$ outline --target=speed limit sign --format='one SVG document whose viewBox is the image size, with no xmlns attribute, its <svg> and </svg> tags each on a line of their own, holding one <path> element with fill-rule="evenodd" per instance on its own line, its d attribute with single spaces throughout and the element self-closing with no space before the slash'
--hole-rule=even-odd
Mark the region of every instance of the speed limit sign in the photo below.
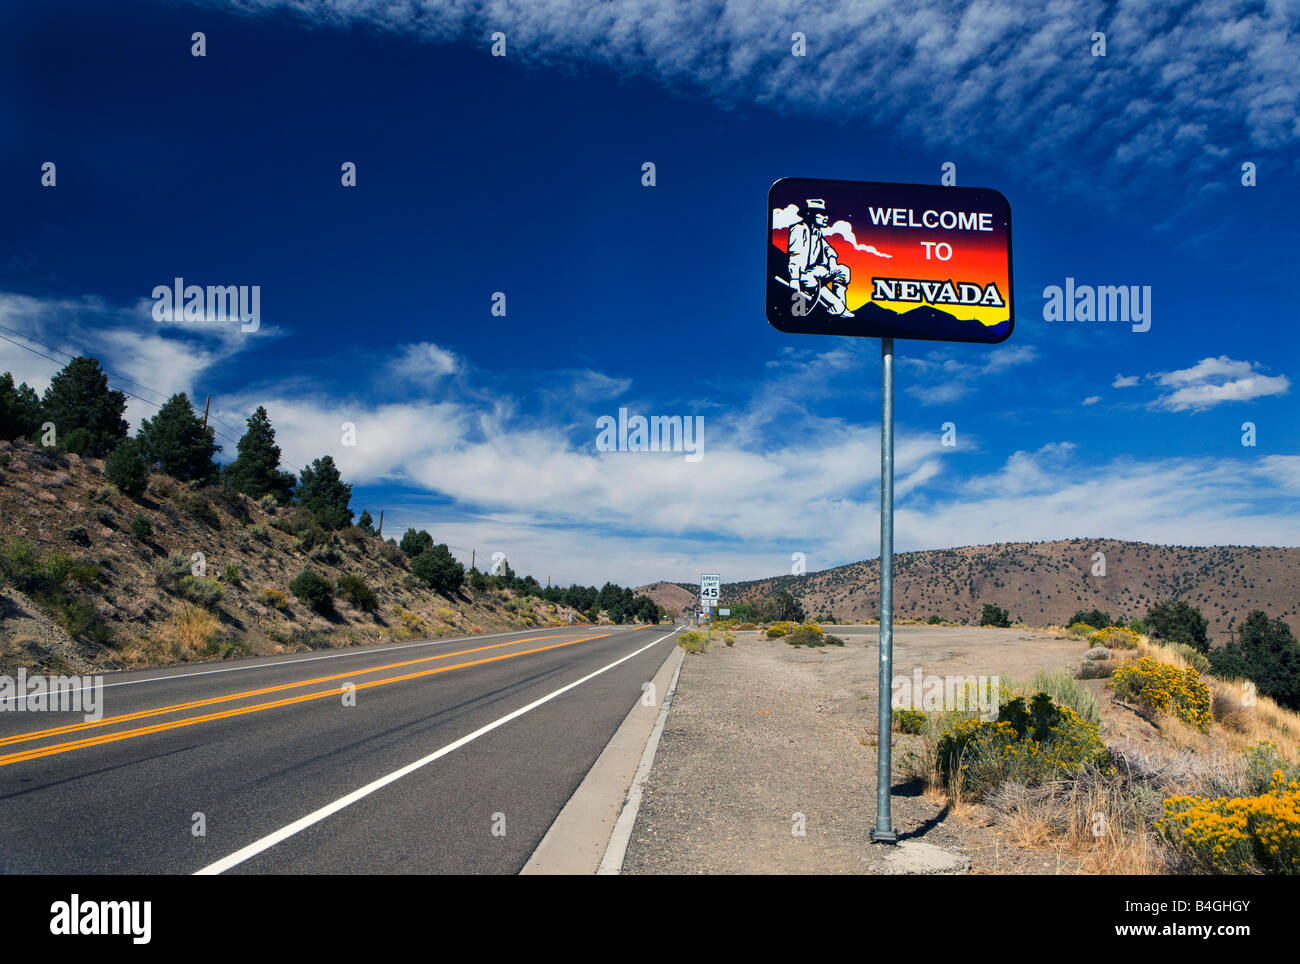
<svg viewBox="0 0 1300 964">
<path fill-rule="evenodd" d="M 716 605 L 720 597 L 720 587 L 721 583 L 720 574 L 702 574 L 700 584 L 700 597 L 702 604 L 706 607 Z"/>
</svg>

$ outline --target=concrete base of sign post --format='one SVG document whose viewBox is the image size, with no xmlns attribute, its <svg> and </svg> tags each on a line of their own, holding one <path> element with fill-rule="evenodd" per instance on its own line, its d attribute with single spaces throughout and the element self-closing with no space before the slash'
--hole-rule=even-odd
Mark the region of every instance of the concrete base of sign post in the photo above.
<svg viewBox="0 0 1300 964">
<path fill-rule="evenodd" d="M 970 862 L 968 858 L 924 842 L 913 840 L 904 840 L 893 847 L 885 858 L 885 873 L 897 875 L 951 875 L 964 874 L 970 872 Z"/>
</svg>

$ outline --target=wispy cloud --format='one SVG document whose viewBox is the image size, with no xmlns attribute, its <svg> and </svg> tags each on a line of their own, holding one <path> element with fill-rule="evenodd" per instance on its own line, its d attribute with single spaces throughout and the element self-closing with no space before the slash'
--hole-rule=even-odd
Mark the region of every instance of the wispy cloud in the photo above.
<svg viewBox="0 0 1300 964">
<path fill-rule="evenodd" d="M 895 139 L 913 139 L 970 155 L 998 156 L 1014 150 L 1026 176 L 1086 190 L 1092 177 L 1133 188 L 1178 169 L 1182 182 L 1219 176 L 1228 147 L 1266 151 L 1290 147 L 1300 139 L 1294 106 L 1300 95 L 1300 38 L 1293 4 L 1211 0 L 1173 4 L 1125 0 L 1107 7 L 1090 0 L 1059 0 L 1029 16 L 1014 0 L 984 0 L 958 8 L 939 0 L 889 5 L 830 0 L 812 6 L 769 0 L 724 5 L 679 3 L 674 0 L 538 0 L 524 5 L 475 0 L 437 6 L 382 0 L 230 0 L 241 11 L 290 11 L 313 22 L 342 26 L 362 23 L 436 42 L 460 40 L 485 45 L 490 31 L 505 31 L 515 57 L 572 68 L 582 64 L 614 65 L 622 74 L 644 74 L 727 103 L 760 103 L 797 116 L 820 115 L 842 122 L 864 118 L 889 125 Z M 790 37 L 796 30 L 807 35 L 808 56 L 791 57 Z M 1105 57 L 1090 55 L 1096 29 L 1108 34 Z"/>
<path fill-rule="evenodd" d="M 983 378 L 1035 361 L 1038 357 L 1038 350 L 1032 345 L 994 348 L 975 361 L 962 361 L 952 356 L 952 349 L 941 349 L 929 352 L 925 357 L 903 356 L 899 361 L 899 365 L 917 377 L 905 386 L 905 390 L 926 405 L 940 404 L 955 401 L 976 390 Z"/>
</svg>

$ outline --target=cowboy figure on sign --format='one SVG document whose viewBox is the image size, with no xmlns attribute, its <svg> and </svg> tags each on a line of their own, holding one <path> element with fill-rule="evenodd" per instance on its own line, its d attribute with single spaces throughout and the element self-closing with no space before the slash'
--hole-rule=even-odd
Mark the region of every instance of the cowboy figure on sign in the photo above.
<svg viewBox="0 0 1300 964">
<path fill-rule="evenodd" d="M 789 228 L 787 245 L 789 285 L 804 296 L 805 313 L 821 301 L 830 315 L 841 317 L 854 317 L 844 301 L 850 278 L 850 271 L 847 266 L 839 263 L 836 249 L 826 240 L 825 233 L 829 224 L 824 199 L 806 199 L 801 212 L 801 219 Z"/>
</svg>

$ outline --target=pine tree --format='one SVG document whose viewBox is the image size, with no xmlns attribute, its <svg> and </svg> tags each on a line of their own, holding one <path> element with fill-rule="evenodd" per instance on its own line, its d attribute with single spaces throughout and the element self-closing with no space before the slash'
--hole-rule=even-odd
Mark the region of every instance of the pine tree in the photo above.
<svg viewBox="0 0 1300 964">
<path fill-rule="evenodd" d="M 331 456 L 327 455 L 317 459 L 309 466 L 303 469 L 296 493 L 297 500 L 314 515 L 323 527 L 329 530 L 336 530 L 349 526 L 354 515 L 349 508 L 352 486 L 342 482 L 340 474 Z"/>
<path fill-rule="evenodd" d="M 213 428 L 204 426 L 185 393 L 177 393 L 170 398 L 153 418 L 143 420 L 137 435 L 146 459 L 164 472 L 180 481 L 211 481 L 216 475 L 219 469 L 212 457 L 222 448 L 215 443 Z"/>
<path fill-rule="evenodd" d="M 5 372 L 0 378 L 0 439 L 9 440 L 24 438 L 31 440 L 37 437 L 41 422 L 41 406 L 40 399 L 36 392 L 25 383 L 15 386 L 12 374 Z"/>
<path fill-rule="evenodd" d="M 41 413 L 42 420 L 53 422 L 58 436 L 68 435 L 76 429 L 84 429 L 90 440 L 77 445 L 85 454 L 102 458 L 127 436 L 128 426 L 122 417 L 126 406 L 126 396 L 123 392 L 110 390 L 107 377 L 95 358 L 76 357 L 54 376 L 44 394 Z"/>
<path fill-rule="evenodd" d="M 259 406 L 253 415 L 248 418 L 246 431 L 237 444 L 237 458 L 225 468 L 225 475 L 234 489 L 255 499 L 271 493 L 281 505 L 288 503 L 297 479 L 292 473 L 280 470 L 281 449 L 275 442 L 275 433 L 265 408 Z"/>
<path fill-rule="evenodd" d="M 143 447 L 137 439 L 127 438 L 121 441 L 105 459 L 104 472 L 107 479 L 126 495 L 134 497 L 143 494 L 147 486 L 149 469 L 149 463 L 142 451 Z"/>
</svg>

